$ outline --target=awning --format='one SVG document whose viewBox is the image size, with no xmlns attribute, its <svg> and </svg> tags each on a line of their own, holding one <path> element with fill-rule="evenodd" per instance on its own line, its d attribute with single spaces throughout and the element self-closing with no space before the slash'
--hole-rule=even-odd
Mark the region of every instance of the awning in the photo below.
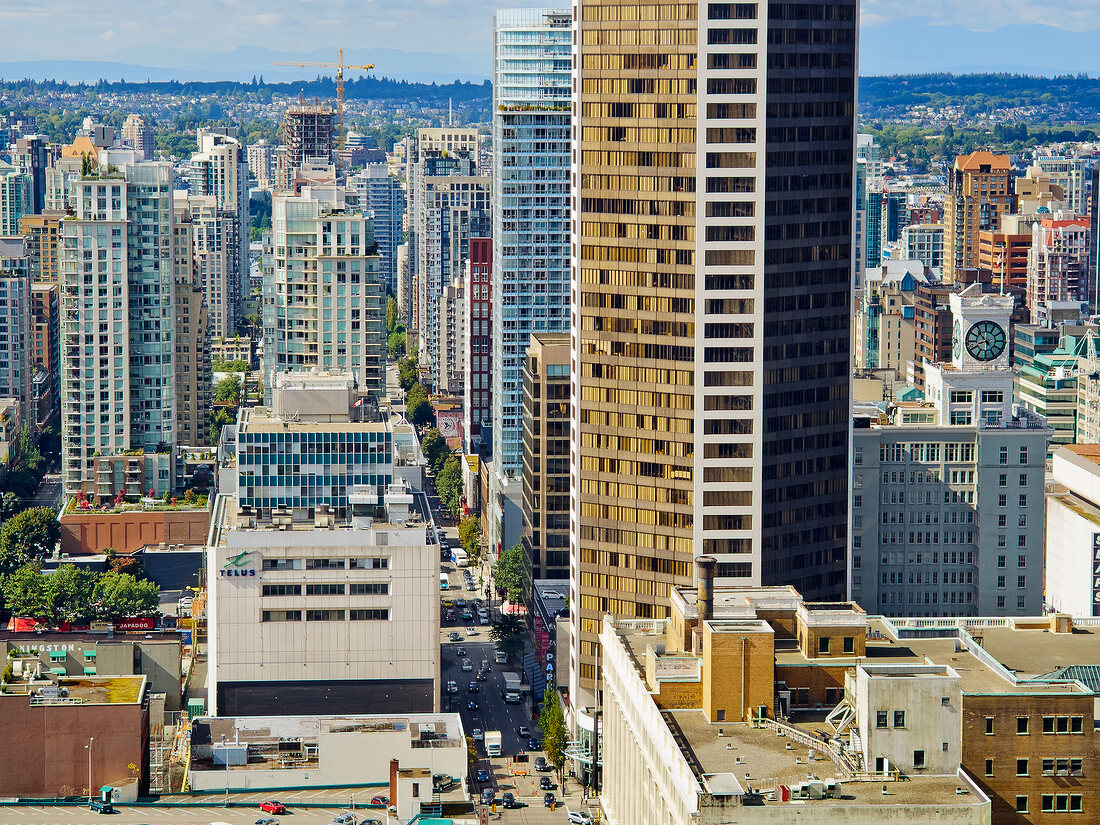
<svg viewBox="0 0 1100 825">
<path fill-rule="evenodd" d="M 83 655 L 85 659 L 91 658 L 92 659 L 96 658 L 97 653 L 98 652 L 94 649 L 83 650 Z"/>
<path fill-rule="evenodd" d="M 96 675 L 96 667 L 83 667 L 83 674 L 87 676 L 91 676 Z"/>
<path fill-rule="evenodd" d="M 61 676 L 66 676 L 66 669 L 63 667 L 53 667 L 55 668 L 50 668 L 50 672 L 56 675 Z"/>
<path fill-rule="evenodd" d="M 63 651 L 50 651 L 49 654 L 51 661 L 64 661 L 66 657 L 66 653 Z"/>
</svg>

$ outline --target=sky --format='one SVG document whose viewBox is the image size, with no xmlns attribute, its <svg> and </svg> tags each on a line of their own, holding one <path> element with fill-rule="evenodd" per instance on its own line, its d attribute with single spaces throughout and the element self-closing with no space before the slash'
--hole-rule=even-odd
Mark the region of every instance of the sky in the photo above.
<svg viewBox="0 0 1100 825">
<path fill-rule="evenodd" d="M 320 49 L 381 47 L 409 51 L 454 54 L 486 68 L 490 65 L 490 32 L 492 11 L 503 5 L 536 7 L 550 4 L 525 0 L 338 0 L 67 0 L 0 0 L 0 31 L 5 32 L 2 61 L 57 60 L 100 60 L 162 66 L 182 51 L 228 52 L 242 46 L 262 47 L 291 55 Z M 931 61 L 936 61 L 937 30 L 948 26 L 986 33 L 1003 24 L 1041 24 L 1076 33 L 1100 28 L 1096 0 L 862 0 L 863 41 L 870 47 L 887 46 L 897 53 L 897 32 L 912 32 Z"/>
</svg>

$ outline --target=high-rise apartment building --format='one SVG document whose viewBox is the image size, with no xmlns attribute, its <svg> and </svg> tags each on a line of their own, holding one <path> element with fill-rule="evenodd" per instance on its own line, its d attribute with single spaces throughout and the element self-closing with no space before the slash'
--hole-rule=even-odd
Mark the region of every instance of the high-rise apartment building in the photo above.
<svg viewBox="0 0 1100 825">
<path fill-rule="evenodd" d="M 569 333 L 532 334 L 524 365 L 523 386 L 524 393 L 522 477 L 523 515 L 523 547 L 534 579 L 567 579 L 569 575 L 569 501 L 570 345 Z"/>
<path fill-rule="evenodd" d="M 57 283 L 33 283 L 31 288 L 32 302 L 32 352 L 35 375 L 35 390 L 32 408 L 33 420 L 41 426 L 60 411 L 59 315 L 59 288 Z M 39 375 L 46 376 L 42 380 Z"/>
<path fill-rule="evenodd" d="M 141 152 L 145 160 L 150 161 L 155 160 L 155 146 L 153 125 L 144 115 L 132 113 L 127 116 L 122 128 L 122 140 L 125 145 Z"/>
<path fill-rule="evenodd" d="M 490 179 L 478 173 L 478 141 L 476 129 L 418 129 L 414 159 L 409 164 L 409 227 L 410 261 L 414 282 L 413 317 L 410 324 L 415 327 L 421 366 L 428 368 L 434 385 L 440 373 L 439 328 L 443 291 L 462 271 L 463 262 L 468 258 L 470 238 L 491 236 Z"/>
<path fill-rule="evenodd" d="M 380 393 L 384 385 L 385 345 L 384 290 L 379 274 L 379 257 L 373 253 L 372 220 L 359 211 L 346 208 L 343 187 L 330 186 L 306 187 L 301 195 L 277 194 L 273 203 L 273 273 L 265 281 L 263 311 L 265 388 L 268 398 L 274 372 L 320 370 L 352 373 L 361 388 Z"/>
<path fill-rule="evenodd" d="M 211 380 L 210 333 L 211 327 L 198 257 L 199 245 L 195 237 L 196 225 L 186 199 L 177 197 L 174 202 L 173 232 L 175 325 L 176 431 L 178 445 L 208 446 L 207 416 L 209 412 Z"/>
<path fill-rule="evenodd" d="M 1094 313 L 1100 312 L 1100 164 L 1095 164 L 1091 171 L 1091 191 L 1089 199 L 1090 244 L 1089 249 L 1089 275 L 1090 291 L 1088 296 L 1090 311 Z"/>
<path fill-rule="evenodd" d="M 171 163 L 142 162 L 133 150 L 103 150 L 99 168 L 119 168 L 73 181 L 73 218 L 62 222 L 61 312 L 62 484 L 67 496 L 80 491 L 110 496 L 116 491 L 95 488 L 95 469 L 98 458 L 136 450 L 153 452 L 175 444 L 175 295 L 173 247 L 173 175 Z"/>
<path fill-rule="evenodd" d="M 899 377 L 904 375 L 907 363 L 915 358 L 915 303 L 916 291 L 920 285 L 927 283 L 924 264 L 915 260 L 884 260 L 881 266 L 866 269 L 860 304 L 856 310 L 855 359 L 856 367 L 862 369 L 890 369 Z"/>
<path fill-rule="evenodd" d="M 1032 237 L 1028 258 L 1026 304 L 1034 316 L 1041 306 L 1058 302 L 1073 301 L 1087 302 L 1088 295 L 1089 219 L 1066 217 L 1057 212 L 1053 217 L 1043 219 L 1032 226 Z"/>
<path fill-rule="evenodd" d="M 14 398 L 19 402 L 25 421 L 32 409 L 32 380 L 34 369 L 32 338 L 32 286 L 29 262 L 22 237 L 0 236 L 0 398 Z"/>
<path fill-rule="evenodd" d="M 66 213 L 62 210 L 46 210 L 40 213 L 24 215 L 20 222 L 20 230 L 26 241 L 27 254 L 30 262 L 32 282 L 40 283 L 57 283 L 59 275 L 59 255 L 61 231 L 61 222 Z"/>
<path fill-rule="evenodd" d="M 493 261 L 493 242 L 487 238 L 471 238 L 465 285 L 467 315 L 464 327 L 465 331 L 466 375 L 464 383 L 464 434 L 468 451 L 476 454 L 482 439 L 482 429 L 490 425 L 492 405 L 492 375 L 494 342 L 492 309 L 494 304 L 492 271 Z"/>
<path fill-rule="evenodd" d="M 1032 242 L 1031 230 L 1012 222 L 1019 220 L 1019 216 L 1010 215 L 1002 217 L 1002 230 L 985 230 L 978 232 L 978 268 L 991 272 L 991 282 L 998 291 L 1003 290 L 1023 293 L 1026 289 L 1027 281 L 1028 258 Z"/>
<path fill-rule="evenodd" d="M 949 180 L 944 212 L 945 242 L 944 281 L 950 283 L 954 282 L 957 269 L 978 266 L 979 232 L 999 230 L 1002 216 L 1014 212 L 1016 207 L 1015 178 L 1008 155 L 995 155 L 987 151 L 979 151 L 971 154 L 957 157 Z"/>
<path fill-rule="evenodd" d="M 912 259 L 921 261 L 926 267 L 939 269 L 943 267 L 944 253 L 944 228 L 942 224 L 918 224 L 903 227 L 899 232 L 900 248 L 900 257 L 907 260 Z"/>
<path fill-rule="evenodd" d="M 1035 164 L 1042 175 L 1048 182 L 1062 188 L 1065 208 L 1079 215 L 1085 215 L 1087 207 L 1086 186 L 1086 175 L 1089 165 L 1089 159 L 1075 155 L 1070 156 L 1036 153 Z"/>
<path fill-rule="evenodd" d="M 27 214 L 35 214 L 45 210 L 46 172 L 54 158 L 46 135 L 26 135 L 17 139 L 11 157 L 15 166 L 27 176 L 29 183 L 29 198 L 27 208 Z"/>
<path fill-rule="evenodd" d="M 691 583 L 693 553 L 716 556 L 719 576 L 728 583 L 791 583 L 813 598 L 840 598 L 846 589 L 853 184 L 857 6 L 847 0 L 804 6 L 782 4 L 615 2 L 581 0 L 575 32 L 572 307 L 571 687 L 594 683 L 599 616 L 663 617 L 671 586 Z"/>
<path fill-rule="evenodd" d="M 233 216 L 233 235 L 227 250 L 231 267 L 226 280 L 229 290 L 222 310 L 226 315 L 227 336 L 235 333 L 237 318 L 241 315 L 244 301 L 249 296 L 249 206 L 247 157 L 244 147 L 238 140 L 222 131 L 210 129 L 198 129 L 199 152 L 191 157 L 189 173 L 190 195 L 211 196 L 217 199 L 218 207 Z"/>
<path fill-rule="evenodd" d="M 303 104 L 290 106 L 285 115 L 281 129 L 284 152 L 277 155 L 276 188 L 290 189 L 294 169 L 306 166 L 309 161 L 321 160 L 324 164 L 333 162 L 336 145 L 336 113 L 328 104 Z"/>
<path fill-rule="evenodd" d="M 0 160 L 0 236 L 14 236 L 19 234 L 21 217 L 31 212 L 31 194 L 30 177 L 13 165 Z"/>
<path fill-rule="evenodd" d="M 247 156 L 249 176 L 256 181 L 256 185 L 260 188 L 269 190 L 273 188 L 275 167 L 275 146 L 263 139 L 254 144 L 250 144 L 247 148 Z"/>
<path fill-rule="evenodd" d="M 397 248 L 402 242 L 406 200 L 398 179 L 390 174 L 388 166 L 384 163 L 370 163 L 348 180 L 348 188 L 358 193 L 360 209 L 374 217 L 374 239 L 378 246 L 381 276 L 390 291 L 396 291 Z"/>
<path fill-rule="evenodd" d="M 233 295 L 237 293 L 236 262 L 237 219 L 234 213 L 221 207 L 214 196 L 192 195 L 181 198 L 177 194 L 176 205 L 177 211 L 183 209 L 187 217 L 193 259 L 192 263 L 198 284 L 203 294 L 208 314 L 208 326 L 210 338 L 230 338 L 236 333 Z"/>
<path fill-rule="evenodd" d="M 530 335 L 569 330 L 569 205 L 572 21 L 569 8 L 498 10 L 494 19 L 493 150 L 493 292 L 495 296 L 493 326 L 500 344 L 493 349 L 493 467 L 506 478 L 516 479 L 521 472 L 522 400 L 522 371 Z"/>
<path fill-rule="evenodd" d="M 465 327 L 468 313 L 467 308 L 466 278 L 464 274 L 456 277 L 445 287 L 440 297 L 438 350 L 439 354 L 438 371 L 436 378 L 436 391 L 442 395 L 448 395 L 460 398 L 464 396 L 467 365 L 465 346 L 467 333 Z"/>
</svg>

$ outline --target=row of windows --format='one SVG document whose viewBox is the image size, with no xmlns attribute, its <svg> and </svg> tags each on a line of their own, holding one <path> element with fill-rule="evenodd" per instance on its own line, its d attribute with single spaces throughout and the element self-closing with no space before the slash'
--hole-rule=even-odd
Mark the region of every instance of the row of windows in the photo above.
<svg viewBox="0 0 1100 825">
<path fill-rule="evenodd" d="M 1079 716 L 1042 716 L 1042 731 L 1043 735 L 1056 734 L 1084 734 L 1083 717 Z M 1031 735 L 1031 718 L 1027 716 L 1019 716 L 1016 720 L 1016 735 Z M 985 724 L 985 735 L 994 735 L 994 717 L 986 717 Z"/>
<path fill-rule="evenodd" d="M 370 557 L 366 558 L 337 559 L 329 558 L 305 559 L 262 559 L 262 570 L 267 571 L 290 570 L 331 570 L 342 569 L 360 570 L 389 569 L 389 559 L 385 557 Z"/>
<path fill-rule="evenodd" d="M 389 620 L 389 610 L 384 608 L 378 609 L 369 609 L 336 610 L 328 609 L 305 610 L 305 621 L 371 621 L 375 620 L 384 621 Z M 303 610 L 264 610 L 261 614 L 261 621 L 266 623 L 279 622 L 297 622 L 303 620 Z"/>
<path fill-rule="evenodd" d="M 1041 809 L 1042 813 L 1073 812 L 1083 812 L 1082 794 L 1042 794 L 1041 799 Z M 1017 795 L 1015 805 L 1017 813 L 1029 813 L 1029 797 L 1025 795 Z"/>
<path fill-rule="evenodd" d="M 389 583 L 382 582 L 346 583 L 306 584 L 304 591 L 306 596 L 323 595 L 389 595 Z M 262 586 L 261 596 L 293 596 L 302 595 L 303 586 L 299 584 L 266 584 Z"/>
</svg>

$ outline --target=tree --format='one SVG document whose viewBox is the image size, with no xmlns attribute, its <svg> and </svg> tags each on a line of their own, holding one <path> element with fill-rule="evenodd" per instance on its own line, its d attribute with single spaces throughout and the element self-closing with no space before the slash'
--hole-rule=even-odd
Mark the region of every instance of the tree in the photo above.
<svg viewBox="0 0 1100 825">
<path fill-rule="evenodd" d="M 530 581 L 528 569 L 525 563 L 525 554 L 521 543 L 517 543 L 501 553 L 494 568 L 494 585 L 499 594 L 506 595 L 509 601 L 513 603 L 523 603 L 530 588 Z"/>
<path fill-rule="evenodd" d="M 440 434 L 437 429 L 433 427 L 427 431 L 421 440 L 421 448 L 426 458 L 432 467 L 433 471 L 438 473 L 447 457 L 451 451 L 445 440 Z"/>
<path fill-rule="evenodd" d="M 226 377 L 216 383 L 214 387 L 214 400 L 218 403 L 226 403 L 235 404 L 238 400 L 240 396 L 241 386 L 241 380 L 239 376 L 235 374 Z"/>
<path fill-rule="evenodd" d="M 45 576 L 41 572 L 40 563 L 35 562 L 22 565 L 13 573 L 4 577 L 3 586 L 5 601 L 13 616 L 33 618 L 43 622 L 53 621 L 54 607 L 53 594 Z"/>
<path fill-rule="evenodd" d="M 107 572 L 100 576 L 94 587 L 93 596 L 97 614 L 103 619 L 113 619 L 122 617 L 154 615 L 157 611 L 159 604 L 159 587 L 150 581 L 140 581 L 130 574 L 125 573 Z"/>
<path fill-rule="evenodd" d="M 408 356 L 398 361 L 398 371 L 399 383 L 403 390 L 407 393 L 418 383 L 418 359 L 414 356 Z"/>
<path fill-rule="evenodd" d="M 56 623 L 67 621 L 84 621 L 93 618 L 92 597 L 98 574 L 94 571 L 69 564 L 61 566 L 47 578 L 53 606 L 52 617 Z"/>
<path fill-rule="evenodd" d="M 406 333 L 403 331 L 394 331 L 389 334 L 387 345 L 388 349 L 389 357 L 391 361 L 396 361 L 404 355 L 406 351 Z"/>
<path fill-rule="evenodd" d="M 24 422 L 20 437 L 20 450 L 19 467 L 37 476 L 40 480 L 43 473 L 43 459 L 38 447 L 36 438 L 28 424 Z"/>
<path fill-rule="evenodd" d="M 222 426 L 235 423 L 235 409 L 232 413 L 225 408 L 219 407 L 212 410 L 209 417 L 209 440 L 211 444 L 218 444 L 220 441 Z"/>
<path fill-rule="evenodd" d="M 471 558 L 478 556 L 480 551 L 481 527 L 479 518 L 475 516 L 471 516 L 462 520 L 459 526 L 458 533 L 461 546 L 468 553 Z"/>
<path fill-rule="evenodd" d="M 564 716 L 559 695 L 554 682 L 550 681 L 547 685 L 545 691 L 542 710 L 538 719 L 538 724 L 544 733 L 543 746 L 547 756 L 556 768 L 560 783 L 564 782 L 565 749 L 568 739 Z"/>
<path fill-rule="evenodd" d="M 497 648 L 507 654 L 510 658 L 521 654 L 525 648 L 528 634 L 526 624 L 524 619 L 513 614 L 502 614 L 490 625 L 489 636 L 494 642 Z"/>
<path fill-rule="evenodd" d="M 46 555 L 52 552 L 60 538 L 61 530 L 55 510 L 47 507 L 38 507 L 24 510 L 6 521 L 0 531 L 0 575 L 12 572 L 26 562 Z"/>
<path fill-rule="evenodd" d="M 229 372 L 246 373 L 250 371 L 251 367 L 248 361 L 241 359 L 230 361 L 219 359 L 212 363 L 211 368 L 213 372 Z"/>
<path fill-rule="evenodd" d="M 406 414 L 409 421 L 416 426 L 420 427 L 429 426 L 434 426 L 436 422 L 436 415 L 422 388 L 417 384 L 407 397 Z"/>
<path fill-rule="evenodd" d="M 436 477 L 436 489 L 442 503 L 453 514 L 457 513 L 460 500 L 462 480 L 461 475 L 461 466 L 458 458 L 451 453 L 444 462 Z"/>
<path fill-rule="evenodd" d="M 387 332 L 393 332 L 397 323 L 398 317 L 398 304 L 395 297 L 391 296 L 387 301 L 385 314 Z"/>
</svg>

